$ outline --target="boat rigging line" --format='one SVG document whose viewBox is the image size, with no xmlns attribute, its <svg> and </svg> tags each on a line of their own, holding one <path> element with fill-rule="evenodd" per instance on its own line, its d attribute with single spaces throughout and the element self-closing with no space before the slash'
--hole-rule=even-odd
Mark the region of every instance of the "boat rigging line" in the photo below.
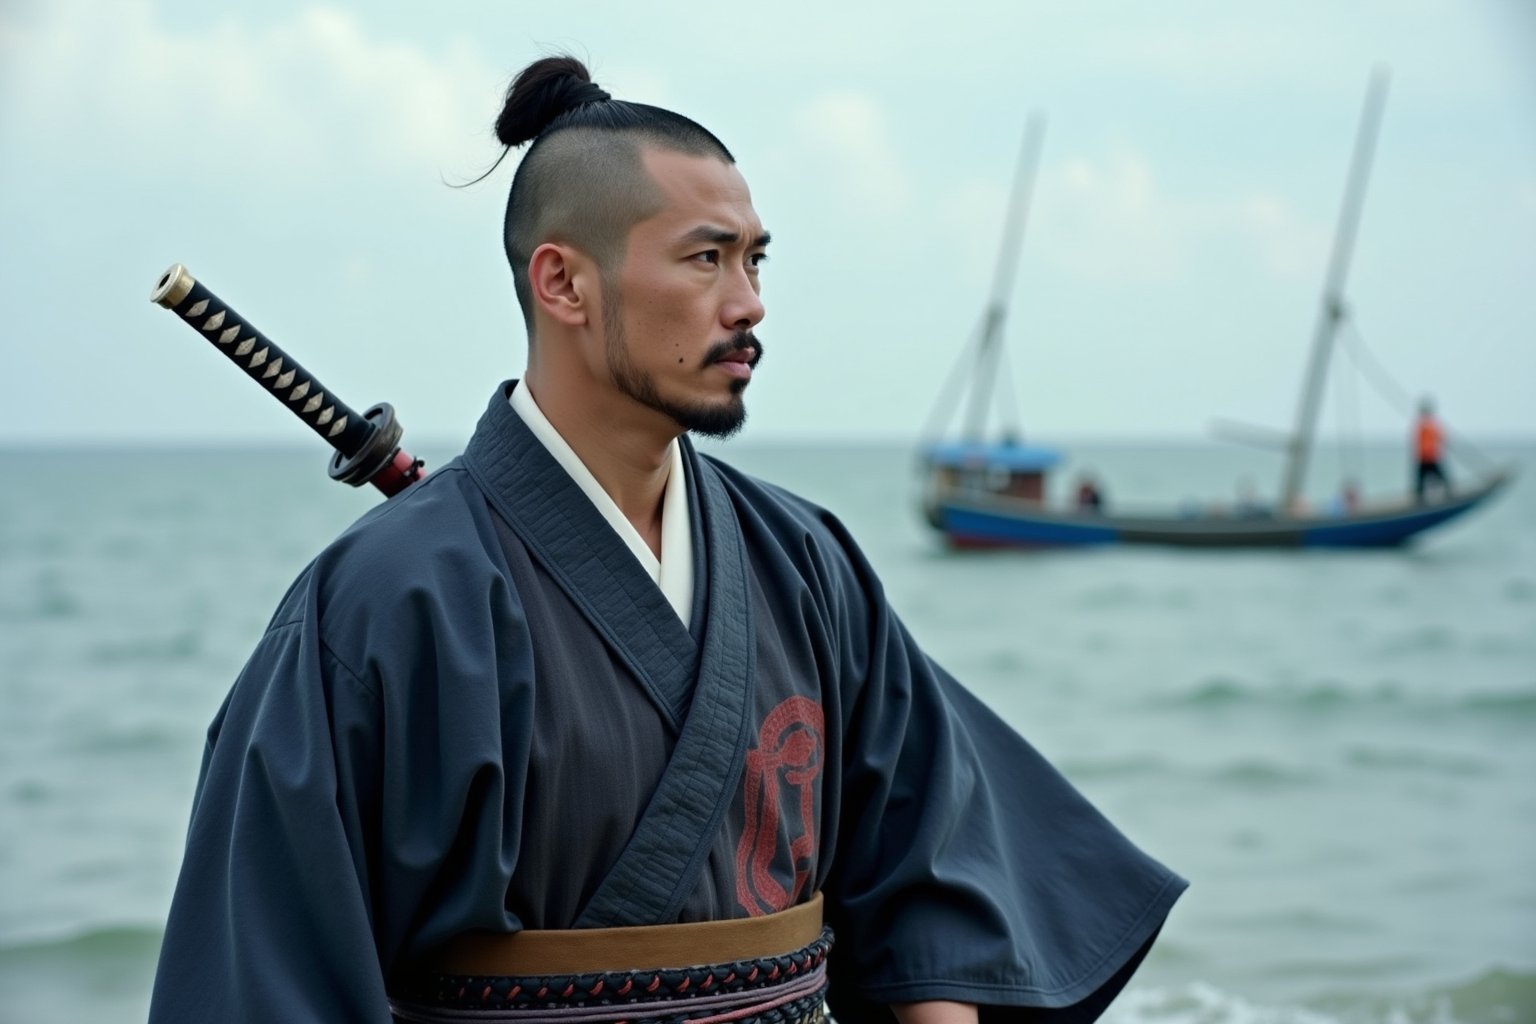
<svg viewBox="0 0 1536 1024">
<path fill-rule="evenodd" d="M 1338 336 L 1344 343 L 1342 347 L 1360 373 L 1385 401 L 1408 421 L 1416 414 L 1417 403 L 1403 386 L 1399 384 L 1367 345 L 1356 319 L 1351 315 L 1344 318 L 1345 331 Z M 1462 436 L 1446 429 L 1450 448 L 1473 468 L 1480 472 L 1488 472 L 1496 468 L 1495 460 L 1478 450 Z"/>
<path fill-rule="evenodd" d="M 1014 286 L 1041 148 L 1044 125 L 1044 116 L 1036 112 L 1027 119 L 989 300 L 976 327 L 956 360 L 921 433 L 925 440 L 936 440 L 944 434 L 955 410 L 963 401 L 966 389 L 966 371 L 970 370 L 969 403 L 963 418 L 963 437 L 974 442 L 983 442 L 992 412 L 1000 379 L 1002 389 L 1000 419 L 1004 439 L 1022 440 L 1020 410 L 1003 336 L 1009 295 Z"/>
</svg>

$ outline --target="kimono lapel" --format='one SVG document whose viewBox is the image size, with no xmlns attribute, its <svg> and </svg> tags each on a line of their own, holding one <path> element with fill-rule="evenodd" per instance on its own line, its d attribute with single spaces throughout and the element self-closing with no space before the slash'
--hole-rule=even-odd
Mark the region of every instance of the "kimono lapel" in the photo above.
<svg viewBox="0 0 1536 1024">
<path fill-rule="evenodd" d="M 742 534 L 731 503 L 715 471 L 684 446 L 690 477 L 698 482 L 710 580 L 698 678 L 685 723 L 664 774 L 627 846 L 575 922 L 577 928 L 628 926 L 674 922 L 683 903 L 697 885 L 710 848 L 738 788 L 748 741 L 748 712 L 753 700 L 755 655 Z"/>
<path fill-rule="evenodd" d="M 497 511 L 635 677 L 674 731 L 681 728 L 700 663 L 700 646 L 672 609 L 662 592 L 596 508 L 507 402 L 511 381 L 496 391 L 466 450 L 464 462 Z M 696 595 L 701 582 L 703 558 L 695 558 Z"/>
<path fill-rule="evenodd" d="M 669 763 L 626 847 L 575 922 L 575 927 L 604 927 L 671 922 L 697 884 L 709 850 L 738 787 L 748 740 L 748 711 L 752 704 L 755 656 L 742 534 L 736 515 L 717 473 L 683 440 L 696 540 L 704 540 L 695 562 L 694 638 L 613 530 L 507 403 L 507 384 L 493 398 L 465 453 L 464 463 L 504 519 L 636 677 L 680 732 Z"/>
</svg>

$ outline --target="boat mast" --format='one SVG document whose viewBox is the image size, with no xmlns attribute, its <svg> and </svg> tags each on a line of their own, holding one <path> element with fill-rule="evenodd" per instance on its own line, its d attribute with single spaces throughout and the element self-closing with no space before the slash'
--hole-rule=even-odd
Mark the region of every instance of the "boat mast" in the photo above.
<svg viewBox="0 0 1536 1024">
<path fill-rule="evenodd" d="M 1280 508 L 1283 513 L 1295 509 L 1303 487 L 1322 392 L 1336 330 L 1345 315 L 1344 286 L 1385 98 L 1388 76 L 1385 68 L 1378 67 L 1373 73 L 1367 92 L 1326 278 L 1294 431 L 1291 435 L 1280 497 Z"/>
<path fill-rule="evenodd" d="M 1010 205 L 995 272 L 990 300 L 985 311 L 978 347 L 966 433 L 968 439 L 982 441 L 997 376 L 1008 297 L 1015 283 L 1017 267 L 1043 135 L 1043 117 L 1037 112 L 1028 118 L 1022 143 Z"/>
</svg>

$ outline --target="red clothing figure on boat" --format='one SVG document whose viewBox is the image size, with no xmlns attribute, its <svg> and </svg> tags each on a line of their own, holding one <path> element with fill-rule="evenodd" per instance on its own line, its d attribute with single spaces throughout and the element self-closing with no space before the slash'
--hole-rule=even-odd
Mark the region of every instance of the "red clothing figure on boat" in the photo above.
<svg viewBox="0 0 1536 1024">
<path fill-rule="evenodd" d="M 1429 482 L 1433 480 L 1441 491 L 1448 496 L 1451 491 L 1451 485 L 1442 465 L 1442 455 L 1446 445 L 1444 429 L 1434 414 L 1432 401 L 1427 398 L 1421 402 L 1415 428 L 1415 443 L 1416 465 L 1414 494 L 1417 502 L 1424 503 Z"/>
</svg>

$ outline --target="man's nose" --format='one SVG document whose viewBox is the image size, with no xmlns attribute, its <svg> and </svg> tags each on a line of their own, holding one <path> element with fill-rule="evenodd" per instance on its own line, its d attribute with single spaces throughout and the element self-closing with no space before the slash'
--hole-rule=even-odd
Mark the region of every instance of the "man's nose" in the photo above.
<svg viewBox="0 0 1536 1024">
<path fill-rule="evenodd" d="M 758 291 L 755 278 L 743 267 L 733 275 L 728 296 L 721 309 L 722 325 L 733 330 L 754 328 L 765 316 L 766 310 Z"/>
</svg>

